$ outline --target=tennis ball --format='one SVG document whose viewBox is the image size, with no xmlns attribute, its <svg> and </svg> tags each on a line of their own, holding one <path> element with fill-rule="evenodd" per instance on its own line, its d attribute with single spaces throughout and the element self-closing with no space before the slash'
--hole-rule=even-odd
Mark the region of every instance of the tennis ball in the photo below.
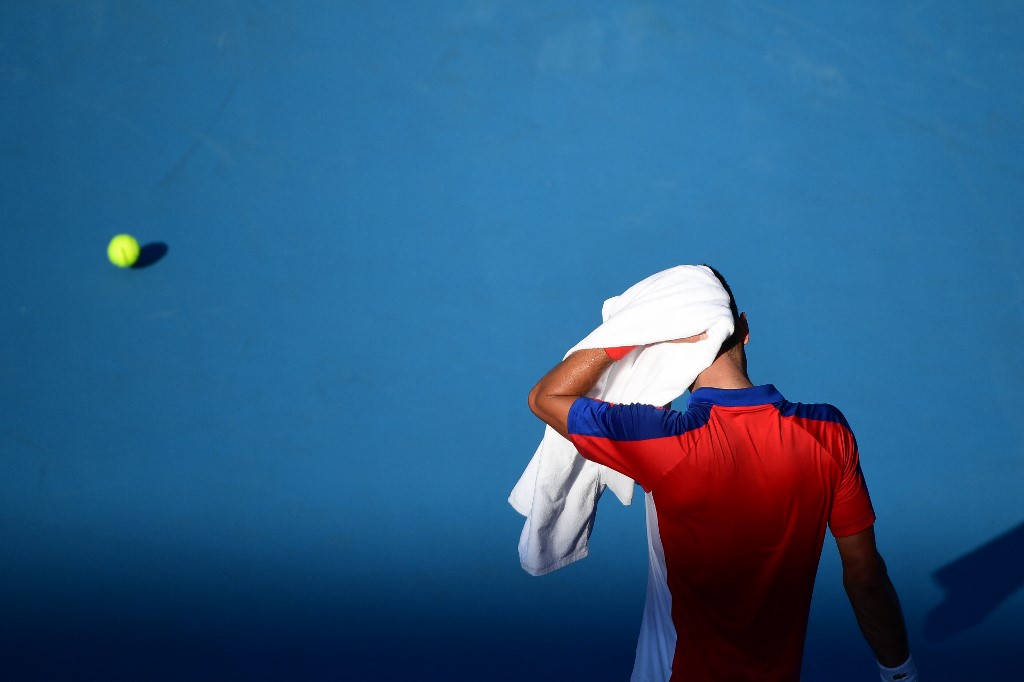
<svg viewBox="0 0 1024 682">
<path fill-rule="evenodd" d="M 140 246 L 136 239 L 130 235 L 124 234 L 119 234 L 110 241 L 107 251 L 109 260 L 115 265 L 122 268 L 126 268 L 130 267 L 137 261 L 140 254 Z"/>
</svg>

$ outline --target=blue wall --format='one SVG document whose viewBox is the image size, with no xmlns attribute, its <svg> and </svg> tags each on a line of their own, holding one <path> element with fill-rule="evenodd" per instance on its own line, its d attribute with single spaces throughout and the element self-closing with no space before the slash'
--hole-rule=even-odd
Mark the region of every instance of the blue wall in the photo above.
<svg viewBox="0 0 1024 682">
<path fill-rule="evenodd" d="M 0 257 L 0 627 L 5 666 L 22 679 L 160 678 L 403 679 L 426 672 L 451 679 L 623 680 L 630 669 L 646 578 L 642 507 L 604 500 L 589 560 L 538 580 L 520 571 L 515 549 L 522 519 L 504 501 L 542 434 L 524 402 L 533 382 L 598 322 L 602 300 L 665 266 L 706 261 L 724 271 L 752 322 L 751 377 L 776 384 L 790 399 L 837 403 L 856 429 L 879 520 L 877 533 L 903 600 L 916 657 L 928 680 L 962 680 L 983 661 L 991 671 L 1020 670 L 1024 625 L 1024 422 L 1020 418 L 1022 300 L 1024 8 L 1005 2 L 720 3 L 451 0 L 432 2 L 94 2 L 8 2 L 0 6 L 0 183 L 3 211 Z M 834 546 L 825 544 L 804 668 L 809 680 L 870 680 L 874 665 L 842 594 Z M 105 242 L 120 231 L 167 252 L 144 269 L 117 270 L 105 259 Z"/>
</svg>

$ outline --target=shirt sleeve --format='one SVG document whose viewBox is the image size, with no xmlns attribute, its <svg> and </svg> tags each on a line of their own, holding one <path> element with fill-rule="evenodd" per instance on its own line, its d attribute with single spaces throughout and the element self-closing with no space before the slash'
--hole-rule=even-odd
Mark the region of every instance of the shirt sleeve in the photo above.
<svg viewBox="0 0 1024 682">
<path fill-rule="evenodd" d="M 583 457 L 606 466 L 633 479 L 649 492 L 652 486 L 677 460 L 666 456 L 653 440 L 673 437 L 673 421 L 680 417 L 680 413 L 640 404 L 615 405 L 583 396 L 575 401 L 569 410 L 568 429 L 571 441 Z"/>
<path fill-rule="evenodd" d="M 837 459 L 841 469 L 840 479 L 836 491 L 829 521 L 829 526 L 833 536 L 838 537 L 853 535 L 869 528 L 875 521 L 875 515 L 864 476 L 861 469 L 856 441 L 850 428 L 844 423 L 840 428 L 839 444 L 842 450 L 841 454 Z"/>
</svg>

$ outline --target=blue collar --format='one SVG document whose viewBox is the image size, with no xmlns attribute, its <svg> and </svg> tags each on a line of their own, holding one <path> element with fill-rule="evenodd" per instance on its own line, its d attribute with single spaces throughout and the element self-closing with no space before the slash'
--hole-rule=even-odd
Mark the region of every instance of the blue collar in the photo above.
<svg viewBox="0 0 1024 682">
<path fill-rule="evenodd" d="M 690 395 L 689 403 L 706 403 L 730 407 L 753 406 L 777 403 L 785 400 L 782 394 L 771 384 L 764 385 L 741 389 L 725 389 L 705 387 L 699 388 Z"/>
</svg>

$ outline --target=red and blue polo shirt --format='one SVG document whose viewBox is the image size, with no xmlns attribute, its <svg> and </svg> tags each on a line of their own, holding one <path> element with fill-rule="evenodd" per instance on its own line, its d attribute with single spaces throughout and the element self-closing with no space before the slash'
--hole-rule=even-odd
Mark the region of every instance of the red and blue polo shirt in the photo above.
<svg viewBox="0 0 1024 682">
<path fill-rule="evenodd" d="M 582 456 L 634 478 L 653 498 L 665 561 L 676 640 L 671 679 L 690 682 L 716 680 L 769 682 L 798 679 L 814 581 L 826 528 L 838 537 L 858 533 L 873 525 L 875 517 L 860 466 L 855 438 L 843 415 L 833 405 L 790 403 L 771 384 L 743 389 L 700 388 L 692 393 L 686 412 L 636 404 L 617 405 L 580 397 L 569 410 L 568 428 L 572 441 Z"/>
</svg>

